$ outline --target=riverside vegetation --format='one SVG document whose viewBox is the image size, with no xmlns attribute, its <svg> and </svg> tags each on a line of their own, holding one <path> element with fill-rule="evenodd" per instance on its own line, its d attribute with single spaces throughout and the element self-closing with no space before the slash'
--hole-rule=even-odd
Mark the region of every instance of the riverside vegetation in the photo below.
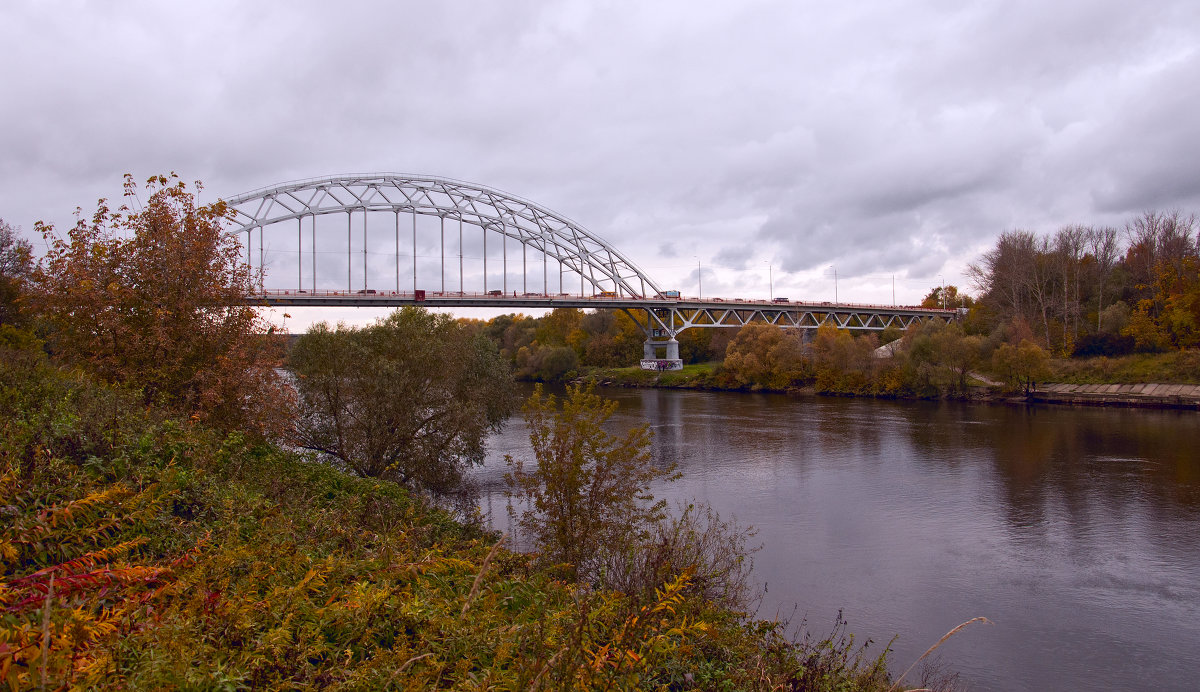
<svg viewBox="0 0 1200 692">
<path fill-rule="evenodd" d="M 546 381 L 584 377 L 624 385 L 783 391 L 808 388 L 820 393 L 913 398 L 965 397 L 977 395 L 981 385 L 994 381 L 1004 393 L 1026 392 L 1038 382 L 1099 383 L 1200 383 L 1200 222 L 1194 214 L 1150 211 L 1128 221 L 1123 228 L 1068 225 L 1044 237 L 1024 230 L 1007 231 L 969 270 L 980 296 L 974 299 L 954 286 L 933 287 L 921 306 L 957 308 L 963 318 L 954 323 L 929 322 L 903 332 L 893 329 L 855 334 L 821 327 L 810 340 L 796 331 L 753 322 L 740 329 L 687 329 L 678 336 L 684 372 L 645 372 L 626 366 L 639 360 L 644 337 L 638 325 L 623 311 L 558 309 L 540 319 L 510 314 L 476 325 L 495 342 L 521 378 Z"/>
<path fill-rule="evenodd" d="M 413 391 L 422 396 L 499 383 L 508 375 L 467 324 L 451 325 L 416 311 L 393 316 L 377 327 L 469 341 L 478 352 L 458 363 L 419 362 L 429 382 L 388 383 L 396 390 L 364 391 L 380 381 L 322 368 L 315 354 L 337 342 L 366 367 L 396 368 L 396 358 L 368 331 L 318 329 L 295 357 L 295 389 L 279 375 L 285 354 L 272 328 L 234 300 L 253 280 L 236 262 L 236 247 L 219 230 L 227 211 L 221 203 L 197 207 L 188 188 L 173 177 L 152 177 L 144 205 L 130 180 L 125 191 L 137 211 L 101 207 L 60 240 L 45 226 L 50 253 L 34 266 L 28 246 L 0 223 L 3 301 L 0 327 L 0 682 L 10 689 L 545 689 L 888 690 L 884 654 L 868 655 L 839 621 L 830 636 L 791 635 L 785 623 L 748 618 L 748 533 L 704 508 L 686 507 L 674 516 L 648 496 L 644 431 L 613 437 L 600 426 L 611 408 L 585 388 L 571 390 L 562 406 L 540 394 L 526 404 L 537 466 L 513 465 L 514 494 L 535 499 L 523 521 L 540 548 L 534 555 L 506 551 L 503 538 L 441 507 L 442 494 L 478 456 L 472 441 L 495 421 L 486 405 L 481 425 L 439 431 L 435 420 L 462 420 L 445 406 L 418 423 L 374 406 L 374 396 Z M 430 476 L 406 466 L 405 448 L 427 463 L 447 465 Z M 600 503 L 581 515 L 568 500 L 588 489 Z M 376 415 L 389 423 L 350 430 L 350 421 Z M 572 552 L 577 540 L 596 549 L 587 556 Z M 510 405 L 502 395 L 490 404 L 496 412 Z"/>
</svg>

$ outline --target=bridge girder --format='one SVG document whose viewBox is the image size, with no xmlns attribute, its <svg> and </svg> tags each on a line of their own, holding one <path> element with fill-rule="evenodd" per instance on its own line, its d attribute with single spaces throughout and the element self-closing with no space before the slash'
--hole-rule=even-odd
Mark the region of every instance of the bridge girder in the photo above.
<svg viewBox="0 0 1200 692">
<path fill-rule="evenodd" d="M 233 227 L 226 232 L 233 234 L 247 233 L 286 221 L 341 213 L 392 212 L 438 217 L 478 227 L 486 234 L 491 231 L 512 239 L 560 263 L 560 267 L 577 274 L 596 291 L 613 291 L 627 297 L 657 297 L 663 294 L 654 281 L 612 245 L 561 214 L 517 196 L 477 184 L 434 176 L 381 173 L 314 178 L 262 188 L 225 199 L 232 212 Z"/>
<path fill-rule="evenodd" d="M 741 327 L 751 323 L 772 324 L 783 328 L 814 329 L 827 325 L 842 329 L 868 331 L 881 331 L 890 327 L 905 329 L 914 324 L 933 317 L 952 318 L 953 312 L 912 310 L 866 306 L 827 306 L 790 305 L 786 306 L 741 306 L 646 308 L 648 330 L 659 330 L 666 336 L 673 338 L 688 328 L 718 328 Z"/>
</svg>

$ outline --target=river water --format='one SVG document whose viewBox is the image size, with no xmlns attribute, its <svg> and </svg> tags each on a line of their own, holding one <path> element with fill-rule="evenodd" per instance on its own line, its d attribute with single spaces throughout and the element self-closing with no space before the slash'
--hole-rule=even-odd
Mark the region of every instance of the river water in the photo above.
<svg viewBox="0 0 1200 692">
<path fill-rule="evenodd" d="M 1200 689 L 1200 416 L 1195 412 L 1086 408 L 1049 408 L 661 390 L 606 390 L 600 393 L 621 402 L 615 425 L 651 424 L 656 463 L 677 463 L 683 479 L 656 487 L 655 494 L 673 501 L 696 498 L 758 529 L 755 575 L 768 589 L 759 615 L 805 617 L 814 633 L 826 634 L 841 609 L 858 639 L 871 638 L 876 652 L 895 636 L 889 661 L 897 674 L 956 624 L 983 615 L 995 624 L 973 624 L 937 650 L 942 662 L 973 690 Z M 503 490 L 503 454 L 529 454 L 525 427 L 516 419 L 491 440 L 488 463 L 475 473 L 483 492 L 482 508 L 497 528 L 509 529 Z"/>
</svg>

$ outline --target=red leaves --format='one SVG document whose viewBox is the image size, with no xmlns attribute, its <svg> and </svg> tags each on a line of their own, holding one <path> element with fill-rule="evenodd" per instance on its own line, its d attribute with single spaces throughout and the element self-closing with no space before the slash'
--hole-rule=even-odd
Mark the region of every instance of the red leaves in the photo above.
<svg viewBox="0 0 1200 692">
<path fill-rule="evenodd" d="M 68 599 L 76 595 L 86 595 L 92 598 L 101 599 L 111 596 L 119 596 L 123 587 L 140 586 L 153 586 L 170 580 L 173 576 L 172 571 L 166 568 L 135 566 L 113 568 L 106 566 L 84 572 L 72 572 L 66 568 L 74 563 L 65 563 L 10 582 L 5 587 L 18 594 L 16 601 L 5 609 L 6 613 L 20 613 L 41 608 L 49 591 L 49 574 L 54 572 L 54 599 Z M 117 598 L 118 601 L 126 601 L 129 594 L 125 594 L 126 598 Z"/>
</svg>

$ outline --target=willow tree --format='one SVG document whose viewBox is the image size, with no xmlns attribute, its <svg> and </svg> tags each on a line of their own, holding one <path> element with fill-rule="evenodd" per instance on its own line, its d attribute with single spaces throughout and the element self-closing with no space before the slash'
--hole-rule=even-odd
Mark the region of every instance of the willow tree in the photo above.
<svg viewBox="0 0 1200 692">
<path fill-rule="evenodd" d="M 455 492 L 462 485 L 464 470 L 484 459 L 484 437 L 498 428 L 515 407 L 514 385 L 507 364 L 487 336 L 445 315 L 408 306 L 364 329 L 318 323 L 297 341 L 288 359 L 300 396 L 301 414 L 295 425 L 295 441 L 303 447 L 326 454 L 359 475 L 394 480 L 414 489 L 441 495 Z"/>
</svg>

